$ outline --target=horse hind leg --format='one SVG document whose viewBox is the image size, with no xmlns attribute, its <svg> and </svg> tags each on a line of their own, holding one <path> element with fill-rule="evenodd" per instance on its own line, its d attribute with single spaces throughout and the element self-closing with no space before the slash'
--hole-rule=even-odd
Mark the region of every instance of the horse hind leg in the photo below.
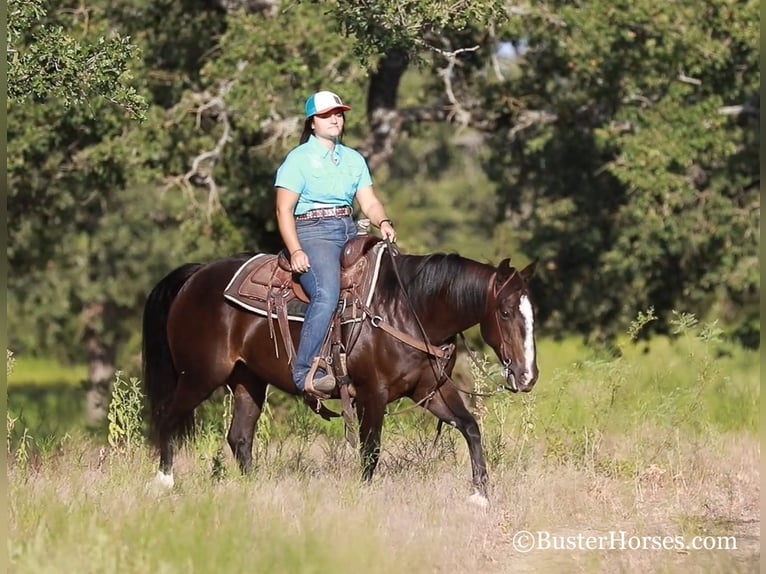
<svg viewBox="0 0 766 574">
<path fill-rule="evenodd" d="M 445 422 L 458 429 L 466 440 L 470 456 L 472 471 L 472 482 L 474 491 L 468 501 L 481 507 L 487 507 L 489 503 L 488 496 L 489 481 L 482 447 L 480 430 L 477 422 L 460 398 L 456 389 L 451 383 L 446 383 L 440 387 L 438 391 L 425 407 L 441 421 Z M 416 401 L 423 399 L 425 395 L 420 396 L 416 395 L 412 398 Z"/>
<path fill-rule="evenodd" d="M 174 453 L 173 442 L 178 439 L 185 438 L 193 432 L 194 410 L 213 392 L 208 388 L 194 385 L 186 373 L 179 376 L 177 385 L 172 399 L 166 408 L 158 427 L 158 442 L 160 454 L 159 470 L 156 476 L 156 481 L 159 485 L 170 487 L 174 485 L 173 470 L 172 472 Z"/>
<path fill-rule="evenodd" d="M 170 414 L 165 416 L 161 422 L 157 433 L 160 458 L 159 467 L 154 481 L 160 486 L 170 488 L 174 487 L 174 480 L 172 467 L 174 455 L 173 442 L 179 434 L 175 427 L 181 424 L 174 415 Z"/>
</svg>

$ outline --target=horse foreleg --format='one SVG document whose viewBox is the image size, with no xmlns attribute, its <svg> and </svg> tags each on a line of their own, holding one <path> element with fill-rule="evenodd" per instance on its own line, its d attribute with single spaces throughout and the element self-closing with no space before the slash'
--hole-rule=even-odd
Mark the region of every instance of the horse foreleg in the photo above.
<svg viewBox="0 0 766 574">
<path fill-rule="evenodd" d="M 460 398 L 456 389 L 450 382 L 441 386 L 435 396 L 424 406 L 441 421 L 448 423 L 458 429 L 464 437 L 468 446 L 472 470 L 472 481 L 474 492 L 470 499 L 470 501 L 484 507 L 488 504 L 488 486 L 489 482 L 478 423 Z M 418 400 L 424 398 L 416 395 L 413 399 Z"/>
<path fill-rule="evenodd" d="M 385 402 L 382 397 L 374 396 L 357 396 L 357 415 L 359 422 L 360 450 L 363 480 L 370 481 L 378 464 L 380 453 L 381 439 Z"/>
<path fill-rule="evenodd" d="M 243 473 L 249 472 L 252 467 L 252 453 L 253 439 L 257 422 L 261 414 L 266 394 L 266 384 L 249 385 L 247 389 L 243 384 L 235 384 L 234 389 L 234 400 L 232 421 L 227 436 L 227 441 Z"/>
</svg>

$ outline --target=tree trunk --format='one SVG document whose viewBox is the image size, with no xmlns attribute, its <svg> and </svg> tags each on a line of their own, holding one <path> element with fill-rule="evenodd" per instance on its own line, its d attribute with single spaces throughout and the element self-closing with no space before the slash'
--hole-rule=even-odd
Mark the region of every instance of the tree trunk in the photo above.
<svg viewBox="0 0 766 574">
<path fill-rule="evenodd" d="M 103 308 L 100 304 L 90 305 L 86 312 L 89 319 L 85 333 L 85 341 L 87 350 L 88 374 L 85 407 L 85 415 L 86 425 L 92 429 L 103 424 L 106 419 L 111 392 L 111 387 L 116 365 L 116 352 L 113 345 L 106 344 L 100 335 L 98 330 L 92 326 L 102 320 Z"/>
<path fill-rule="evenodd" d="M 405 52 L 398 50 L 393 50 L 381 59 L 377 68 L 371 77 L 368 93 L 367 110 L 367 116 L 370 129 L 370 133 L 363 143 L 358 147 L 358 151 L 365 157 L 372 172 L 392 155 L 394 146 L 400 135 L 402 124 L 402 117 L 397 109 L 397 96 L 401 79 L 409 64 L 409 60 Z"/>
</svg>

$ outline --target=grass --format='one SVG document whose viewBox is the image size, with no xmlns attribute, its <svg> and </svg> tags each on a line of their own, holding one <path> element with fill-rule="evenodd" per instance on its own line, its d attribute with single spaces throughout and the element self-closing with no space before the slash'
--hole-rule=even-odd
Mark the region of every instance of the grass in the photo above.
<svg viewBox="0 0 766 574">
<path fill-rule="evenodd" d="M 358 484 L 353 454 L 337 439 L 314 435 L 308 448 L 289 440 L 264 452 L 253 475 L 241 478 L 227 456 L 224 474 L 213 475 L 208 441 L 198 441 L 180 453 L 176 466 L 177 485 L 173 491 L 156 490 L 149 481 L 156 467 L 154 457 L 145 447 L 121 453 L 95 447 L 89 439 L 73 438 L 65 449 L 36 464 L 12 465 L 8 472 L 10 491 L 9 553 L 13 572 L 308 572 L 554 572 L 658 571 L 663 572 L 755 572 L 758 568 L 758 536 L 759 444 L 751 435 L 708 435 L 703 442 L 680 439 L 665 454 L 666 465 L 638 463 L 630 476 L 608 476 L 593 468 L 540 457 L 529 457 L 512 466 L 492 467 L 492 507 L 482 511 L 467 503 L 468 465 L 464 450 L 439 447 L 421 461 L 420 472 L 406 472 L 395 460 L 412 454 L 408 439 L 395 437 L 388 441 L 380 471 L 371 485 Z M 625 532 L 627 536 L 682 536 L 687 543 L 694 536 L 736 536 L 736 550 L 654 551 L 623 549 L 569 549 L 520 552 L 513 547 L 513 536 L 521 530 L 558 536 L 609 536 L 611 532 Z M 631 437 L 608 436 L 615 453 L 632 456 Z M 302 462 L 296 465 L 297 449 L 302 449 Z"/>
<path fill-rule="evenodd" d="M 15 424 L 9 457 L 10 516 L 8 545 L 13 572 L 106 571 L 200 572 L 219 571 L 298 572 L 573 572 L 754 572 L 758 570 L 760 525 L 759 356 L 691 332 L 675 338 L 620 344 L 618 356 L 595 353 L 571 341 L 540 341 L 541 380 L 531 394 L 500 393 L 492 397 L 475 399 L 491 481 L 491 508 L 482 511 L 468 504 L 470 469 L 466 446 L 458 432 L 448 428 L 434 445 L 435 418 L 417 409 L 385 420 L 382 461 L 371 485 L 358 483 L 358 457 L 345 443 L 340 422 L 327 423 L 285 399 L 262 421 L 255 450 L 256 469 L 251 476 L 241 477 L 223 440 L 230 409 L 224 394 L 204 405 L 198 437 L 180 452 L 175 466 L 176 488 L 160 492 L 149 482 L 156 468 L 156 454 L 140 441 L 131 440 L 140 421 L 132 408 L 110 419 L 118 428 L 109 442 L 74 430 L 45 442 L 37 429 Z M 566 547 L 576 537 L 614 537 L 622 533 L 631 539 L 679 536 L 688 544 L 694 536 L 733 537 L 737 548 L 710 550 L 583 549 Z M 521 552 L 512 542 L 521 530 L 563 541 L 560 548 Z M 135 405 L 129 386 L 113 405 Z M 491 389 L 492 381 L 478 381 L 483 390 Z"/>
<path fill-rule="evenodd" d="M 43 387 L 50 385 L 80 387 L 87 377 L 87 367 L 83 365 L 66 365 L 52 359 L 18 356 L 14 356 L 13 370 L 8 375 L 8 384 L 10 388 L 28 385 L 33 385 Z"/>
</svg>

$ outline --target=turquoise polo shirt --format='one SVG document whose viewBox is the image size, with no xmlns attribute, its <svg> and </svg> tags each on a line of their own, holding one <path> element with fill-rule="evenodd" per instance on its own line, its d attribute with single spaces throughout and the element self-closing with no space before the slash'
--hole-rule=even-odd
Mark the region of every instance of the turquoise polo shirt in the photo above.
<svg viewBox="0 0 766 574">
<path fill-rule="evenodd" d="M 300 215 L 310 210 L 326 207 L 351 206 L 358 189 L 372 185 L 372 179 L 365 159 L 358 151 L 338 143 L 333 152 L 312 135 L 307 142 L 298 146 L 289 152 L 276 174 L 275 186 L 284 188 L 300 194 L 294 211 L 295 215 Z"/>
</svg>

